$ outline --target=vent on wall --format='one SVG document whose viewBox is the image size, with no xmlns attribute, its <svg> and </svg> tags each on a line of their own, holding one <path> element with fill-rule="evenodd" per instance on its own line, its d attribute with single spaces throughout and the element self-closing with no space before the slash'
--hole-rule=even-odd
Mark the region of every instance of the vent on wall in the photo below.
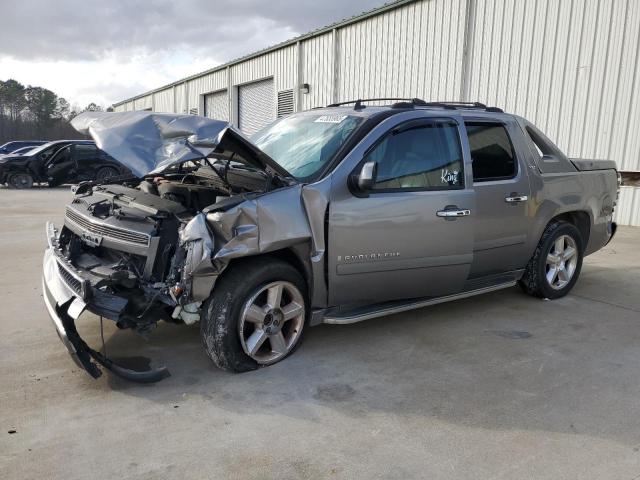
<svg viewBox="0 0 640 480">
<path fill-rule="evenodd" d="M 192 108 L 189 110 L 189 114 L 192 115 L 197 115 L 198 113 L 198 109 L 196 108 Z"/>
<path fill-rule="evenodd" d="M 294 109 L 294 95 L 293 90 L 285 90 L 277 92 L 277 117 L 279 118 L 293 113 Z"/>
</svg>

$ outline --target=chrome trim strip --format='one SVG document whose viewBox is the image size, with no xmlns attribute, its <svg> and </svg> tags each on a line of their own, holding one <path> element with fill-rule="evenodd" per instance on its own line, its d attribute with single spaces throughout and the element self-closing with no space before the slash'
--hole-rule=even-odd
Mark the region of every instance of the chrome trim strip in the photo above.
<svg viewBox="0 0 640 480">
<path fill-rule="evenodd" d="M 56 275 L 62 284 L 75 296 L 80 295 L 82 300 L 86 300 L 88 291 L 88 280 L 81 277 L 77 271 L 73 266 L 68 264 L 66 260 L 62 255 L 57 243 L 57 230 L 52 222 L 47 222 L 45 229 L 47 237 L 48 249 L 51 257 L 55 262 L 56 269 L 62 268 L 63 269 L 80 284 L 81 291 L 77 292 L 72 286 L 68 284 L 64 277 L 56 270 Z"/>
<path fill-rule="evenodd" d="M 447 267 L 451 266 L 470 265 L 473 260 L 473 254 L 464 254 L 429 257 L 399 258 L 375 260 L 371 261 L 349 261 L 345 263 L 341 263 L 336 266 L 336 273 L 339 275 L 346 275 L 389 271 L 426 268 Z"/>
<path fill-rule="evenodd" d="M 412 310 L 424 307 L 479 295 L 514 286 L 518 282 L 514 281 L 510 281 L 495 286 L 485 287 L 469 291 L 431 299 L 418 301 L 381 309 L 376 311 L 365 313 L 361 315 L 357 315 L 341 317 L 334 317 L 328 316 L 323 318 L 322 323 L 331 324 L 348 324 Z"/>
<path fill-rule="evenodd" d="M 151 237 L 149 241 L 147 257 L 144 268 L 143 275 L 143 279 L 150 279 L 153 273 L 153 268 L 156 262 L 157 252 L 159 245 L 160 241 L 160 237 Z"/>
<path fill-rule="evenodd" d="M 65 331 L 61 321 L 55 309 L 55 300 L 52 295 L 46 284 L 45 278 L 43 276 L 42 281 L 43 298 L 46 308 L 60 338 L 71 354 L 76 354 L 75 349 L 71 343 L 69 342 Z"/>
<path fill-rule="evenodd" d="M 146 244 L 138 242 L 124 240 L 113 236 L 102 234 L 101 235 L 111 241 L 128 244 L 131 245 L 148 247 L 151 237 L 150 235 L 135 230 L 125 229 L 121 227 L 113 226 L 104 222 L 97 221 L 88 217 L 69 207 L 66 208 L 65 215 L 65 223 L 68 221 L 81 230 L 86 231 L 87 229 L 72 218 L 67 212 L 72 211 L 72 215 L 76 215 L 80 217 L 89 224 L 106 229 L 110 229 L 121 232 L 126 235 L 134 235 L 146 238 Z"/>
<path fill-rule="evenodd" d="M 87 298 L 87 280 L 81 277 L 54 252 L 54 257 L 57 263 L 57 265 L 63 269 L 80 284 L 80 292 L 77 292 L 75 288 L 67 282 L 63 275 L 59 278 L 72 290 L 77 294 L 81 296 L 83 300 Z"/>
</svg>

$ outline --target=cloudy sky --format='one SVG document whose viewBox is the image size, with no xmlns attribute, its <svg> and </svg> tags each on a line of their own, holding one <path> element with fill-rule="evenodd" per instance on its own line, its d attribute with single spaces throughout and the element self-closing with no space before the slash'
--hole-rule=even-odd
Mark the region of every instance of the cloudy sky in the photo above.
<svg viewBox="0 0 640 480">
<path fill-rule="evenodd" d="M 0 30 L 0 80 L 15 79 L 23 83 L 48 88 L 72 103 L 82 106 L 95 102 L 104 106 L 203 70 L 381 5 L 383 0 L 70 0 L 0 0 L 3 15 Z"/>
</svg>

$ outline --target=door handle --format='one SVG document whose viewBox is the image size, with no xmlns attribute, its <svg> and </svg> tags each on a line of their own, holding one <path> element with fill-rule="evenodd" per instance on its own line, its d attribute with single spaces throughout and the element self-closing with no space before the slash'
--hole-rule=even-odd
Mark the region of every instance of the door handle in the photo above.
<svg viewBox="0 0 640 480">
<path fill-rule="evenodd" d="M 435 212 L 438 217 L 442 217 L 446 219 L 468 216 L 471 214 L 470 209 L 446 209 Z"/>
<path fill-rule="evenodd" d="M 509 196 L 505 197 L 505 201 L 508 203 L 516 203 L 523 202 L 528 200 L 528 196 L 526 195 L 518 195 L 512 194 Z"/>
</svg>

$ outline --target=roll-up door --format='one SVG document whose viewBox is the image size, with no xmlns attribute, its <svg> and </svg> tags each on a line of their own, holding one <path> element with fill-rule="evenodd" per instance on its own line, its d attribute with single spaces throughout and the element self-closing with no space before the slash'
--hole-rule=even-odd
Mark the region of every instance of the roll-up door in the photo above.
<svg viewBox="0 0 640 480">
<path fill-rule="evenodd" d="M 229 102 L 226 90 L 205 95 L 204 102 L 205 112 L 205 116 L 219 120 L 229 121 Z"/>
<path fill-rule="evenodd" d="M 238 88 L 238 110 L 239 127 L 244 134 L 251 135 L 273 121 L 276 117 L 275 110 L 275 92 L 273 79 L 270 79 L 243 85 Z"/>
</svg>

